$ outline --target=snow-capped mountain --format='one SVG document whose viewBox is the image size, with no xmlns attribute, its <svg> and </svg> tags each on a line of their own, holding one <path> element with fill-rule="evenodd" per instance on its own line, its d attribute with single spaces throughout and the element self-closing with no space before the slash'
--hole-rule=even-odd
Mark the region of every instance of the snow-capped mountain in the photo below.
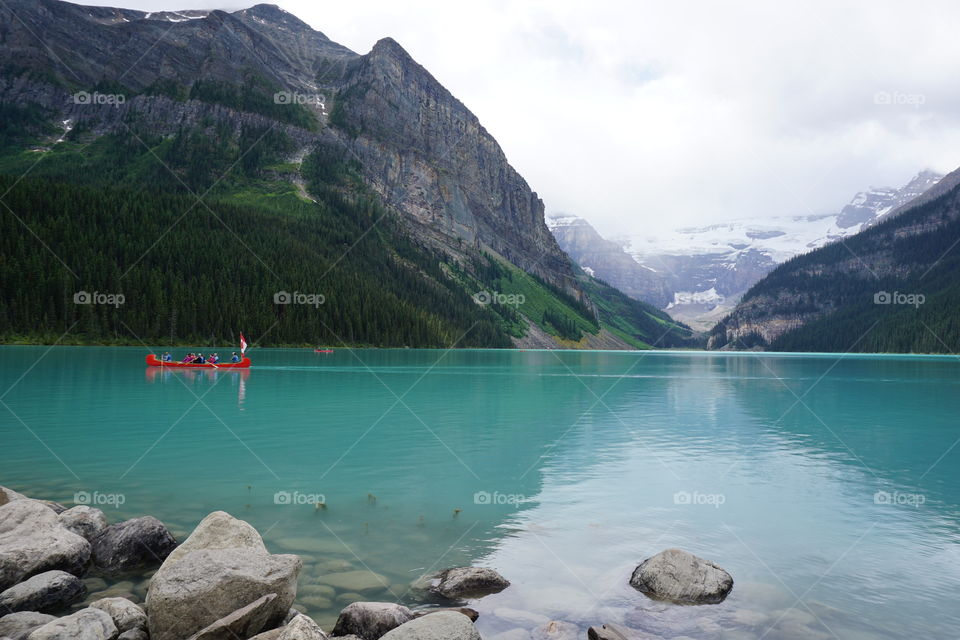
<svg viewBox="0 0 960 640">
<path fill-rule="evenodd" d="M 939 182 L 941 175 L 925 169 L 901 188 L 879 187 L 860 192 L 838 212 L 818 215 L 784 215 L 737 219 L 722 223 L 677 229 L 669 233 L 631 235 L 609 240 L 603 238 L 584 220 L 568 214 L 549 218 L 547 222 L 563 249 L 584 268 L 630 295 L 664 308 L 675 317 L 697 328 L 708 328 L 734 306 L 747 289 L 783 261 L 854 234 L 883 219 Z M 625 257 L 630 257 L 642 270 L 626 265 Z"/>
</svg>

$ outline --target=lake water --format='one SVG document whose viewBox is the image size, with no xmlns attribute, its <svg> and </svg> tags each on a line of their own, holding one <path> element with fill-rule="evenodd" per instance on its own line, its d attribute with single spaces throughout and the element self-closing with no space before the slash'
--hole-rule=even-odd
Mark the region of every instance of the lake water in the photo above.
<svg viewBox="0 0 960 640">
<path fill-rule="evenodd" d="M 484 640 L 552 618 L 581 627 L 615 621 L 668 638 L 956 638 L 960 612 L 960 361 L 941 357 L 523 351 L 340 350 L 325 355 L 306 350 L 253 350 L 250 372 L 160 372 L 143 366 L 144 349 L 0 346 L 0 483 L 38 498 L 98 503 L 112 521 L 150 513 L 165 521 L 181 540 L 210 511 L 222 509 L 257 526 L 271 550 L 300 553 L 305 559 L 299 600 L 328 631 L 341 607 L 354 598 L 421 602 L 409 583 L 431 569 L 476 564 L 494 567 L 513 582 L 507 591 L 472 602 Z M 652 602 L 626 584 L 632 569 L 643 559 L 669 547 L 683 548 L 722 565 L 736 580 L 731 596 L 721 605 L 681 607 Z M 345 571 L 372 571 L 387 578 L 388 590 L 361 584 L 319 587 Z M 142 583 L 116 587 L 143 595 Z"/>
</svg>

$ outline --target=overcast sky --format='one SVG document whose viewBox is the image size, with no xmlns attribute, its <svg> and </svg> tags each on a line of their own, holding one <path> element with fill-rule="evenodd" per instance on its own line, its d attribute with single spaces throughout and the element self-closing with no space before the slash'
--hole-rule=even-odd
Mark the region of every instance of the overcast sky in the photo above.
<svg viewBox="0 0 960 640">
<path fill-rule="evenodd" d="M 739 217 L 834 211 L 867 186 L 899 186 L 924 167 L 946 172 L 960 167 L 960 2 L 939 2 L 729 2 L 522 0 L 463 3 L 439 0 L 320 2 L 313 0 L 274 1 L 341 44 L 365 54 L 380 37 L 391 35 L 479 117 L 552 213 L 571 212 L 587 218 L 605 235 L 640 233 L 668 226 L 716 222 Z M 233 0 L 92 0 L 94 4 L 146 9 L 239 8 L 256 3 Z"/>
</svg>

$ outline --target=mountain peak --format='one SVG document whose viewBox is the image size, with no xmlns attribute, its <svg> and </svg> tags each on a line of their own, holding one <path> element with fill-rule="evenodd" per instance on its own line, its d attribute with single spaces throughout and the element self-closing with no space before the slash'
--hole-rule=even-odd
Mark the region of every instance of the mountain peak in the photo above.
<svg viewBox="0 0 960 640">
<path fill-rule="evenodd" d="M 313 31 L 312 27 L 295 16 L 277 5 L 263 3 L 235 12 L 235 15 L 251 18 L 260 23 L 274 26 L 285 27 L 292 30 L 304 30 Z"/>
</svg>

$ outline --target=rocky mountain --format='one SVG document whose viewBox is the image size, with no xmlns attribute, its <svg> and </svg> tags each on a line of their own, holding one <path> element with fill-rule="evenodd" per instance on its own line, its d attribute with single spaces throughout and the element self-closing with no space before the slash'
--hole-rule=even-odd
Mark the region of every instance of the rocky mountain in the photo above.
<svg viewBox="0 0 960 640">
<path fill-rule="evenodd" d="M 601 278 L 621 291 L 634 298 L 664 308 L 673 301 L 673 296 L 666 280 L 659 272 L 640 264 L 617 243 L 603 238 L 585 219 L 570 215 L 559 214 L 547 218 L 547 225 L 565 252 L 573 258 L 587 274 Z"/>
<path fill-rule="evenodd" d="M 278 215 L 277 225 L 312 204 L 328 212 L 330 225 L 343 225 L 343 238 L 319 237 L 312 242 L 319 254 L 335 255 L 376 240 L 380 259 L 410 273 L 397 275 L 394 305 L 424 318 L 423 322 L 467 326 L 476 314 L 497 325 L 501 337 L 485 339 L 521 343 L 535 329 L 556 341 L 605 332 L 577 271 L 543 222 L 544 203 L 507 161 L 501 148 L 473 114 L 396 42 L 387 37 L 361 56 L 274 5 L 259 5 L 239 11 L 140 11 L 75 5 L 57 0 L 8 0 L 0 4 L 0 111 L 0 172 L 111 189 L 149 189 L 199 196 L 201 212 L 207 199 L 218 198 Z M 547 302 L 525 310 L 495 304 L 454 312 L 461 302 L 498 284 Z M 399 282 L 408 276 L 420 280 L 415 289 L 446 291 L 460 302 L 424 310 Z M 293 333 L 310 341 L 308 322 Z M 330 269 L 348 267 L 331 258 Z M 367 227 L 357 226 L 372 214 Z M 259 260 L 269 270 L 270 259 Z"/>
<path fill-rule="evenodd" d="M 784 261 L 858 232 L 884 219 L 937 184 L 942 175 L 926 170 L 919 173 L 901 188 L 879 187 L 858 193 L 837 213 L 818 215 L 781 215 L 741 219 L 699 227 L 680 228 L 668 233 L 626 236 L 611 240 L 604 239 L 582 219 L 566 215 L 548 218 L 548 224 L 562 247 L 579 263 L 628 294 L 667 310 L 674 317 L 700 329 L 708 329 L 733 308 L 748 288 Z M 628 257 L 640 267 L 634 267 L 627 262 Z"/>
<path fill-rule="evenodd" d="M 956 313 L 960 295 L 960 169 L 942 179 L 942 187 L 893 210 L 895 214 L 868 226 L 864 231 L 796 257 L 779 266 L 749 290 L 732 313 L 712 329 L 709 343 L 712 348 L 737 349 L 760 348 L 791 351 L 931 352 L 954 353 L 960 348 L 960 329 Z"/>
</svg>

